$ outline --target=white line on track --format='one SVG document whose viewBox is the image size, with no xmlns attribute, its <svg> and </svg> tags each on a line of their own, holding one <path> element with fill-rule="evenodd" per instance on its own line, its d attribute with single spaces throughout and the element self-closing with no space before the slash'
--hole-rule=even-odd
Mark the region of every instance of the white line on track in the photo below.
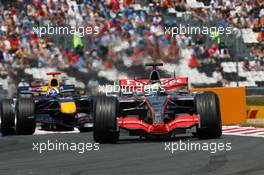
<svg viewBox="0 0 264 175">
<path fill-rule="evenodd" d="M 52 134 L 56 134 L 65 133 L 63 134 L 68 133 L 79 133 L 79 131 L 76 127 L 74 130 L 75 131 L 47 131 L 41 130 L 37 128 L 34 134 L 32 135 L 45 135 Z"/>
</svg>

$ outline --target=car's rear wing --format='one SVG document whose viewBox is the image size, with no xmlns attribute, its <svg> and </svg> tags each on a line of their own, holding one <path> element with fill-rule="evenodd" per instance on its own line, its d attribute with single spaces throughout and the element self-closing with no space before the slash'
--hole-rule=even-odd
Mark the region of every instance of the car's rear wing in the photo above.
<svg viewBox="0 0 264 175">
<path fill-rule="evenodd" d="M 165 91 L 169 91 L 175 89 L 184 88 L 188 88 L 188 78 L 186 77 L 177 77 L 175 78 L 164 78 L 160 79 L 162 88 L 166 89 L 165 90 Z M 149 84 L 149 80 L 147 79 L 140 80 L 130 79 L 123 79 L 119 80 L 119 85 L 123 90 L 124 88 L 127 90 L 132 91 L 143 90 L 145 86 Z"/>
</svg>

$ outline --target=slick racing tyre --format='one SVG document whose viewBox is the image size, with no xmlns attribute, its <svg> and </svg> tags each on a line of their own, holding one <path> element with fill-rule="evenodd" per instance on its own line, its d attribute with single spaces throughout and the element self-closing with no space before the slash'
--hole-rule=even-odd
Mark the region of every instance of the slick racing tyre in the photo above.
<svg viewBox="0 0 264 175">
<path fill-rule="evenodd" d="M 34 116 L 35 110 L 35 104 L 32 98 L 21 98 L 19 100 L 18 98 L 16 109 L 16 133 L 19 135 L 30 135 L 34 133 L 36 125 Z"/>
<path fill-rule="evenodd" d="M 4 99 L 1 103 L 1 131 L 2 135 L 9 135 L 14 134 L 15 116 L 15 115 L 12 104 L 13 102 L 13 100 L 9 99 Z"/>
<path fill-rule="evenodd" d="M 206 139 L 219 138 L 222 134 L 222 128 L 221 117 L 219 101 L 218 97 L 215 93 L 211 92 L 204 92 L 206 93 L 197 94 L 195 97 L 195 107 L 196 111 L 199 116 L 199 125 L 197 131 L 197 135 L 199 139 Z"/>
<path fill-rule="evenodd" d="M 93 131 L 94 140 L 99 143 L 115 143 L 118 141 L 119 137 L 118 125 L 117 121 L 118 111 L 118 103 L 116 98 L 112 97 L 103 96 L 99 96 L 96 100 L 94 124 L 94 133 Z"/>
</svg>

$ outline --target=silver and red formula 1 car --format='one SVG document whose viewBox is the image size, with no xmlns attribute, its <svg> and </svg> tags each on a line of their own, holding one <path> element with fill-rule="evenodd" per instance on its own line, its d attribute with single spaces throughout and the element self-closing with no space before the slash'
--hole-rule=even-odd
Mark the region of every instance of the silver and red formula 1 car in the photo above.
<svg viewBox="0 0 264 175">
<path fill-rule="evenodd" d="M 219 138 L 222 134 L 222 127 L 219 101 L 218 96 L 212 92 L 190 92 L 188 89 L 188 77 L 161 78 L 157 68 L 157 66 L 162 66 L 162 64 L 150 63 L 145 66 L 152 66 L 153 68 L 148 79 L 141 80 L 131 79 L 123 79 L 119 80 L 120 93 L 118 95 L 104 96 L 97 97 L 94 124 L 94 141 L 101 143 L 116 143 L 119 139 L 120 128 L 128 131 L 130 135 L 135 135 L 148 138 L 167 138 L 177 134 L 186 132 L 188 129 L 192 130 L 192 134 L 200 139 L 206 139 Z"/>
</svg>

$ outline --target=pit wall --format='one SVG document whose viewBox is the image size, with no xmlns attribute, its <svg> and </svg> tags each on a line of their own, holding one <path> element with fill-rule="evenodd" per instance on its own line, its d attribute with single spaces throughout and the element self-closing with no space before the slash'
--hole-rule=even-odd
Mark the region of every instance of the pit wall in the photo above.
<svg viewBox="0 0 264 175">
<path fill-rule="evenodd" d="M 244 87 L 236 87 L 234 88 L 207 88 L 191 89 L 192 92 L 201 92 L 210 91 L 214 92 L 218 95 L 220 102 L 221 116 L 223 126 L 224 125 L 229 125 L 245 123 L 247 119 L 247 115 L 246 96 L 246 92 Z"/>
</svg>

